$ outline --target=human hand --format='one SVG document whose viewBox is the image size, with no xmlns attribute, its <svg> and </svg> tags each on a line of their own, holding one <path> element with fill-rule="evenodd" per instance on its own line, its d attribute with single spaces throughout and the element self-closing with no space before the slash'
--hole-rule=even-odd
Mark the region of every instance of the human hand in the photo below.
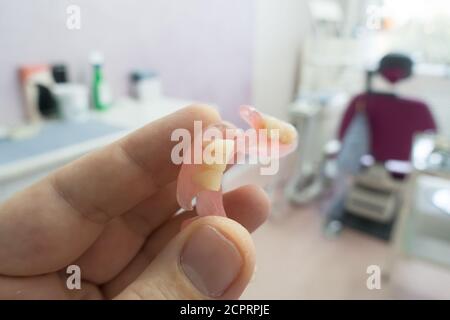
<svg viewBox="0 0 450 320">
<path fill-rule="evenodd" d="M 238 299 L 252 276 L 255 262 L 253 245 L 249 233 L 265 221 L 269 210 L 269 201 L 263 190 L 255 186 L 246 186 L 224 194 L 224 205 L 228 218 L 211 216 L 199 218 L 180 231 L 182 222 L 195 216 L 195 210 L 175 215 L 179 208 L 175 193 L 179 167 L 172 163 L 170 156 L 174 142 L 170 141 L 171 132 L 177 128 L 186 128 L 192 132 L 194 120 L 201 120 L 206 126 L 221 120 L 216 111 L 205 106 L 191 106 L 150 124 L 99 151 L 93 152 L 63 167 L 37 183 L 15 195 L 0 206 L 0 299 Z M 68 265 L 78 265 L 81 271 L 81 290 L 69 290 L 66 285 Z"/>
</svg>

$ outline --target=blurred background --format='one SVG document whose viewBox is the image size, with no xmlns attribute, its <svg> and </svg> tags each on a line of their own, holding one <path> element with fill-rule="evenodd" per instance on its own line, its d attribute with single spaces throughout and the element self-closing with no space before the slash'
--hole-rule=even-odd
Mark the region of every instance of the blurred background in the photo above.
<svg viewBox="0 0 450 320">
<path fill-rule="evenodd" d="M 225 119 L 240 124 L 238 109 L 241 104 L 253 104 L 262 111 L 291 122 L 296 126 L 300 138 L 298 152 L 283 160 L 279 175 L 261 177 L 256 167 L 241 165 L 230 170 L 224 182 L 224 189 L 232 189 L 241 184 L 258 183 L 269 192 L 273 206 L 269 222 L 254 234 L 258 260 L 255 276 L 243 297 L 247 299 L 333 299 L 450 298 L 450 45 L 450 2 L 443 0 L 227 0 L 148 0 L 59 0 L 0 1 L 0 201 L 66 163 L 110 142 L 145 124 L 194 102 L 207 103 L 218 108 Z"/>
</svg>

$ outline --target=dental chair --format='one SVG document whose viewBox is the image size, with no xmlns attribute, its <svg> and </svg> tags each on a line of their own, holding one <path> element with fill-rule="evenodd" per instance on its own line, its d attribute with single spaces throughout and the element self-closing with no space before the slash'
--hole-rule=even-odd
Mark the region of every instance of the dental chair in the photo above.
<svg viewBox="0 0 450 320">
<path fill-rule="evenodd" d="M 372 80 L 374 76 L 378 75 L 391 84 L 395 84 L 412 75 L 412 60 L 406 56 L 398 54 L 388 54 L 380 62 L 378 70 L 369 72 L 367 76 L 367 90 L 353 99 L 345 112 L 340 125 L 338 136 L 338 142 L 332 142 L 334 147 L 325 147 L 322 180 L 324 185 L 328 185 L 335 189 L 331 192 L 332 206 L 325 207 L 326 215 L 325 231 L 329 235 L 334 235 L 339 233 L 343 226 L 348 226 L 389 241 L 392 227 L 402 204 L 402 190 L 403 182 L 410 170 L 410 157 L 413 139 L 416 133 L 430 131 L 436 131 L 436 125 L 428 106 L 422 102 L 402 97 L 390 92 L 377 92 L 372 90 Z M 366 118 L 368 135 L 368 144 L 367 148 L 369 153 L 359 158 L 360 164 L 357 173 L 342 177 L 337 159 L 342 150 L 335 146 L 345 144 L 346 135 L 360 109 L 363 104 L 364 114 Z"/>
</svg>

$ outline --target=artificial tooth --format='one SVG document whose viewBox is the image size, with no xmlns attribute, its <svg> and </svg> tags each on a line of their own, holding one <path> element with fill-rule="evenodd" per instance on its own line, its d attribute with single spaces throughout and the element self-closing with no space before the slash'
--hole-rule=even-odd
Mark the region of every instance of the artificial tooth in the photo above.
<svg viewBox="0 0 450 320">
<path fill-rule="evenodd" d="M 226 169 L 227 163 L 234 151 L 234 141 L 227 139 L 215 139 L 205 146 L 203 154 L 203 163 L 199 166 L 198 171 L 194 174 L 193 178 L 195 182 L 204 188 L 209 190 L 218 191 L 220 190 L 223 173 Z"/>
<path fill-rule="evenodd" d="M 205 147 L 203 155 L 204 155 L 203 162 L 202 166 L 206 169 L 215 171 L 220 172 L 224 172 L 226 168 L 228 160 L 230 159 L 234 151 L 234 147 L 235 145 L 234 140 L 226 139 L 215 139 Z"/>
<path fill-rule="evenodd" d="M 207 169 L 203 167 L 202 169 L 201 169 L 193 175 L 194 182 L 195 182 L 207 190 L 218 191 L 220 190 L 222 177 L 223 176 L 223 172 Z"/>
<path fill-rule="evenodd" d="M 265 128 L 269 131 L 268 133 L 270 137 L 274 137 L 276 133 L 272 130 L 278 130 L 279 140 L 281 144 L 289 144 L 294 142 L 296 138 L 297 133 L 295 128 L 290 124 L 284 122 L 273 117 L 269 116 L 264 116 Z"/>
</svg>

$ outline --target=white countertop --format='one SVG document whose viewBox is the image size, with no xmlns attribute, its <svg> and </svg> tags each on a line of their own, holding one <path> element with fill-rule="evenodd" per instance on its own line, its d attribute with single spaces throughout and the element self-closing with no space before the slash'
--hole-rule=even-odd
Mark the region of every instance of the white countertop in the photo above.
<svg viewBox="0 0 450 320">
<path fill-rule="evenodd" d="M 191 101 L 169 98 L 164 98 L 143 104 L 130 99 L 122 99 L 118 101 L 109 109 L 105 111 L 91 111 L 89 118 L 93 120 L 98 120 L 106 124 L 123 128 L 115 132 L 81 142 L 67 145 L 33 156 L 21 158 L 0 166 L 0 183 L 15 180 L 42 170 L 58 166 L 68 162 L 92 150 L 108 144 L 122 137 L 128 133 L 146 124 L 176 111 L 192 103 Z"/>
</svg>

